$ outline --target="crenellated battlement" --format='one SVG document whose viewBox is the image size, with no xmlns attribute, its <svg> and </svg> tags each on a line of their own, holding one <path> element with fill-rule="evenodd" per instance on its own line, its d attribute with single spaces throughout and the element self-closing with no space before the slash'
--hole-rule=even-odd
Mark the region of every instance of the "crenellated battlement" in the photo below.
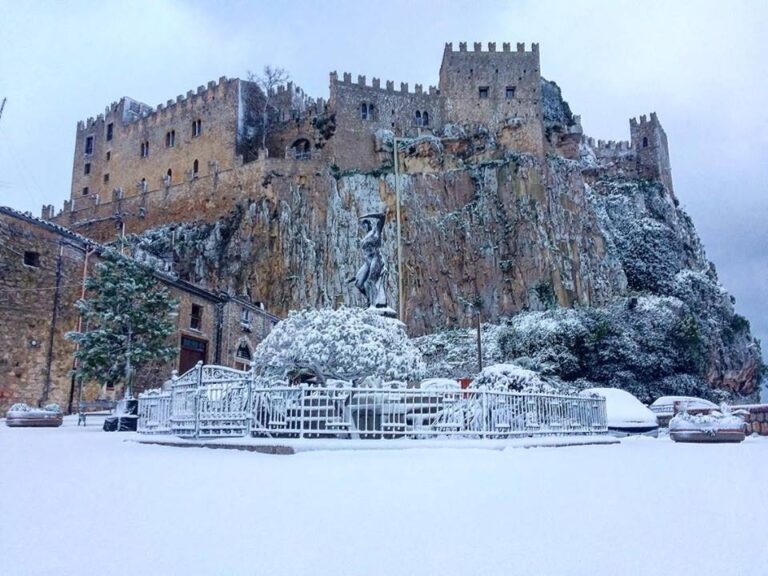
<svg viewBox="0 0 768 576">
<path fill-rule="evenodd" d="M 525 51 L 525 43 L 517 42 L 515 51 L 512 50 L 512 46 L 510 42 L 503 42 L 501 53 L 512 53 L 539 54 L 539 43 L 532 43 L 530 51 Z M 497 42 L 488 42 L 484 51 L 482 42 L 474 42 L 472 52 L 479 53 L 497 53 Z M 452 42 L 445 43 L 445 52 L 452 53 L 463 53 L 468 52 L 468 42 L 460 42 L 456 50 Z"/>
<path fill-rule="evenodd" d="M 175 115 L 180 106 L 183 110 L 194 106 L 201 102 L 208 102 L 214 99 L 226 95 L 233 81 L 222 75 L 218 81 L 209 81 L 206 86 L 198 86 L 196 91 L 189 90 L 185 95 L 179 95 L 174 99 L 167 100 L 165 104 L 158 104 L 155 108 L 126 97 L 117 102 L 113 102 L 105 108 L 105 113 L 77 123 L 77 131 L 81 132 L 92 129 L 98 125 L 104 124 L 107 119 L 113 121 L 117 119 L 127 125 L 129 133 L 135 125 L 144 126 L 162 122 Z M 125 108 L 127 100 L 138 105 L 138 112 L 134 114 L 125 114 Z M 117 118 L 122 110 L 122 117 Z"/>
<path fill-rule="evenodd" d="M 615 152 L 619 153 L 622 152 L 631 152 L 632 146 L 630 141 L 620 141 L 608 140 L 610 141 L 596 140 L 590 137 L 585 140 L 587 140 L 587 144 L 597 152 L 604 152 L 608 153 Z"/>
<path fill-rule="evenodd" d="M 421 95 L 428 94 L 432 96 L 440 95 L 437 86 L 429 86 L 425 92 L 423 84 L 415 84 L 413 91 L 410 90 L 408 82 L 400 82 L 399 90 L 395 90 L 395 82 L 390 80 L 385 81 L 384 88 L 379 78 L 373 77 L 370 84 L 368 84 L 366 75 L 358 75 L 355 83 L 352 79 L 352 74 L 348 72 L 344 72 L 340 81 L 338 73 L 335 71 L 330 73 L 330 82 L 331 86 L 340 85 L 385 92 L 394 92 L 402 94 L 417 95 Z"/>
<path fill-rule="evenodd" d="M 660 126 L 656 112 L 650 112 L 650 119 L 645 115 L 640 115 L 639 118 L 630 118 L 630 128 L 636 128 L 641 126 L 650 125 Z"/>
</svg>

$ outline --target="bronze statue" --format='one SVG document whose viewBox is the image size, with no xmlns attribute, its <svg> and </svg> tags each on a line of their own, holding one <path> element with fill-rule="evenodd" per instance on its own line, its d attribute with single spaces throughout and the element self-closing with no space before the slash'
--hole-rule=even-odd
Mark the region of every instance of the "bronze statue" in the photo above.
<svg viewBox="0 0 768 576">
<path fill-rule="evenodd" d="M 378 213 L 372 213 L 360 217 L 359 220 L 366 233 L 361 242 L 361 247 L 364 255 L 365 261 L 354 277 L 349 279 L 350 283 L 354 282 L 358 290 L 366 297 L 369 307 L 383 308 L 387 307 L 385 288 L 386 267 L 380 253 L 382 242 L 382 234 L 386 215 Z"/>
</svg>

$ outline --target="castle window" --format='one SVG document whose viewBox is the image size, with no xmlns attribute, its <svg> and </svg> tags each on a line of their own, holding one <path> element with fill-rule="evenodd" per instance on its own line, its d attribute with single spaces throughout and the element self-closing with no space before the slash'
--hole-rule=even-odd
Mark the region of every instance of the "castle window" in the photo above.
<svg viewBox="0 0 768 576">
<path fill-rule="evenodd" d="M 140 182 L 140 187 L 142 192 L 146 192 L 147 190 L 147 182 L 146 178 L 142 178 Z"/>
<path fill-rule="evenodd" d="M 104 184 L 105 184 L 109 183 L 110 179 L 110 177 L 109 173 L 105 173 L 103 176 L 103 180 Z"/>
<path fill-rule="evenodd" d="M 427 111 L 424 111 L 422 115 L 422 125 L 425 126 L 429 126 L 429 115 Z"/>
<path fill-rule="evenodd" d="M 26 251 L 24 253 L 24 265 L 32 267 L 40 267 L 39 256 L 40 256 L 38 252 Z"/>
<path fill-rule="evenodd" d="M 648 147 L 648 138 L 643 136 L 642 145 L 643 148 Z"/>
<path fill-rule="evenodd" d="M 89 163 L 85 163 L 84 166 L 84 175 L 89 175 L 91 172 L 91 164 Z"/>
<path fill-rule="evenodd" d="M 197 178 L 199 171 L 199 163 L 197 159 L 195 159 L 193 163 L 193 177 Z"/>
<path fill-rule="evenodd" d="M 85 141 L 85 145 L 84 152 L 87 155 L 93 154 L 93 147 L 94 137 L 92 136 L 88 136 Z"/>
<path fill-rule="evenodd" d="M 192 304 L 191 308 L 190 323 L 190 328 L 194 330 L 201 330 L 202 324 L 202 318 L 203 310 L 202 306 L 196 304 Z"/>
<path fill-rule="evenodd" d="M 87 187 L 83 187 L 82 191 L 82 195 L 85 196 L 89 194 L 89 187 L 85 186 Z"/>
<path fill-rule="evenodd" d="M 506 89 L 505 93 L 506 97 L 507 100 L 511 100 L 514 99 L 515 95 L 515 87 L 513 86 L 507 86 Z"/>
<path fill-rule="evenodd" d="M 149 141 L 145 141 L 141 143 L 141 151 L 140 153 L 142 158 L 150 156 L 149 155 Z"/>
<path fill-rule="evenodd" d="M 311 158 L 310 143 L 308 140 L 303 138 L 296 141 L 292 144 L 291 149 L 293 153 L 293 158 L 297 160 L 308 160 Z"/>
<path fill-rule="evenodd" d="M 110 142 L 113 138 L 113 127 L 114 127 L 113 123 L 109 123 L 107 126 L 106 135 L 106 140 Z"/>
<path fill-rule="evenodd" d="M 106 161 L 110 161 L 111 159 L 111 151 L 107 151 L 105 157 Z"/>
<path fill-rule="evenodd" d="M 175 145 L 175 130 L 171 130 L 166 133 L 166 147 L 174 147 Z"/>
<path fill-rule="evenodd" d="M 367 120 L 368 118 L 368 106 L 365 102 L 361 104 L 361 119 L 363 120 Z"/>
<path fill-rule="evenodd" d="M 169 185 L 172 181 L 172 170 L 170 167 L 167 171 L 165 180 Z"/>
<path fill-rule="evenodd" d="M 415 124 L 418 126 L 422 126 L 422 117 L 421 112 L 417 110 L 415 113 Z"/>
<path fill-rule="evenodd" d="M 489 97 L 489 87 L 487 86 L 483 86 L 479 87 L 479 98 L 482 99 L 488 99 Z"/>
<path fill-rule="evenodd" d="M 199 137 L 201 133 L 201 121 L 202 120 L 198 119 L 192 122 L 192 137 Z"/>
</svg>

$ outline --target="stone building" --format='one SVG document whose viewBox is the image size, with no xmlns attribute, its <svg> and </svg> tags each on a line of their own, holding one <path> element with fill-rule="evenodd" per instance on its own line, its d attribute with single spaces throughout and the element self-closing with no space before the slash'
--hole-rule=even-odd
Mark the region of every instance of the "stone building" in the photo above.
<svg viewBox="0 0 768 576">
<path fill-rule="evenodd" d="M 76 382 L 72 374 L 75 346 L 64 335 L 81 327 L 75 302 L 84 295 L 84 281 L 94 270 L 103 246 L 60 226 L 5 207 L 0 207 L 0 320 L 0 415 L 17 401 L 39 406 L 53 401 L 68 410 L 77 402 Z M 175 369 L 186 371 L 198 361 L 242 368 L 248 364 L 253 350 L 278 319 L 246 298 L 211 292 L 162 272 L 155 272 L 157 279 L 166 285 L 179 304 L 176 331 L 171 337 L 178 347 L 178 354 L 169 364 L 151 367 L 137 375 L 137 390 L 158 385 Z M 92 396 L 99 392 L 98 387 L 86 387 L 85 395 Z"/>
</svg>

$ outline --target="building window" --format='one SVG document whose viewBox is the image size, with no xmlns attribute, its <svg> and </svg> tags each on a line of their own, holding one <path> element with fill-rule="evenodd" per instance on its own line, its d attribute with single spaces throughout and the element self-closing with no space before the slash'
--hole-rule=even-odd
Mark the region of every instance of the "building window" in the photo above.
<svg viewBox="0 0 768 576">
<path fill-rule="evenodd" d="M 513 86 L 507 86 L 506 88 L 505 95 L 507 100 L 511 100 L 514 99 L 515 95 L 515 87 Z"/>
<path fill-rule="evenodd" d="M 113 138 L 113 123 L 110 123 L 107 125 L 106 138 L 107 141 L 111 141 Z"/>
<path fill-rule="evenodd" d="M 642 145 L 643 148 L 648 147 L 648 138 L 643 136 Z"/>
<path fill-rule="evenodd" d="M 85 145 L 84 154 L 89 155 L 93 154 L 93 147 L 94 137 L 92 136 L 87 136 L 85 141 Z"/>
<path fill-rule="evenodd" d="M 107 151 L 105 157 L 107 162 L 111 160 L 111 151 Z"/>
<path fill-rule="evenodd" d="M 166 185 L 170 185 L 172 182 L 172 170 L 173 169 L 169 168 L 164 179 L 164 181 Z"/>
<path fill-rule="evenodd" d="M 82 195 L 85 196 L 89 194 L 89 187 L 85 186 L 87 187 L 83 187 L 82 191 Z"/>
<path fill-rule="evenodd" d="M 175 145 L 175 130 L 171 130 L 166 133 L 166 147 L 174 147 Z"/>
<path fill-rule="evenodd" d="M 24 251 L 24 264 L 31 267 L 36 267 L 36 268 L 40 266 L 39 259 L 39 253 L 31 251 Z"/>
<path fill-rule="evenodd" d="M 84 175 L 89 175 L 91 172 L 91 164 L 89 163 L 85 163 L 84 166 Z"/>
<path fill-rule="evenodd" d="M 200 136 L 201 132 L 201 121 L 202 120 L 198 119 L 192 122 L 192 137 L 196 137 Z"/>
<path fill-rule="evenodd" d="M 417 110 L 415 113 L 415 124 L 418 126 L 422 126 L 422 117 L 421 112 Z"/>
<path fill-rule="evenodd" d="M 488 99 L 489 97 L 489 87 L 485 86 L 481 86 L 480 88 L 479 86 L 479 98 L 482 99 Z"/>
<path fill-rule="evenodd" d="M 236 357 L 239 359 L 249 361 L 252 359 L 252 354 L 246 342 L 241 342 L 236 352 Z"/>
<path fill-rule="evenodd" d="M 109 183 L 110 179 L 110 177 L 109 173 L 105 173 L 107 174 L 104 174 L 103 179 L 104 184 L 105 184 Z"/>
<path fill-rule="evenodd" d="M 291 149 L 293 153 L 293 158 L 297 160 L 309 160 L 311 157 L 310 142 L 306 139 L 299 139 L 292 144 Z"/>
<path fill-rule="evenodd" d="M 195 179 L 198 175 L 199 171 L 199 163 L 197 159 L 195 159 L 193 163 L 193 176 Z"/>
<path fill-rule="evenodd" d="M 145 141 L 141 143 L 141 149 L 140 153 L 141 157 L 148 157 L 149 155 L 149 141 Z"/>
<path fill-rule="evenodd" d="M 427 111 L 424 111 L 422 115 L 422 125 L 425 126 L 429 126 L 429 115 Z"/>
<path fill-rule="evenodd" d="M 147 182 L 146 178 L 142 177 L 139 184 L 142 192 L 147 192 Z"/>
<path fill-rule="evenodd" d="M 191 329 L 200 331 L 202 327 L 202 319 L 203 309 L 201 305 L 192 304 L 191 310 L 190 323 L 190 327 Z"/>
<path fill-rule="evenodd" d="M 368 107 L 367 103 L 363 102 L 361 105 L 361 119 L 363 120 L 367 120 L 368 118 Z"/>
</svg>

